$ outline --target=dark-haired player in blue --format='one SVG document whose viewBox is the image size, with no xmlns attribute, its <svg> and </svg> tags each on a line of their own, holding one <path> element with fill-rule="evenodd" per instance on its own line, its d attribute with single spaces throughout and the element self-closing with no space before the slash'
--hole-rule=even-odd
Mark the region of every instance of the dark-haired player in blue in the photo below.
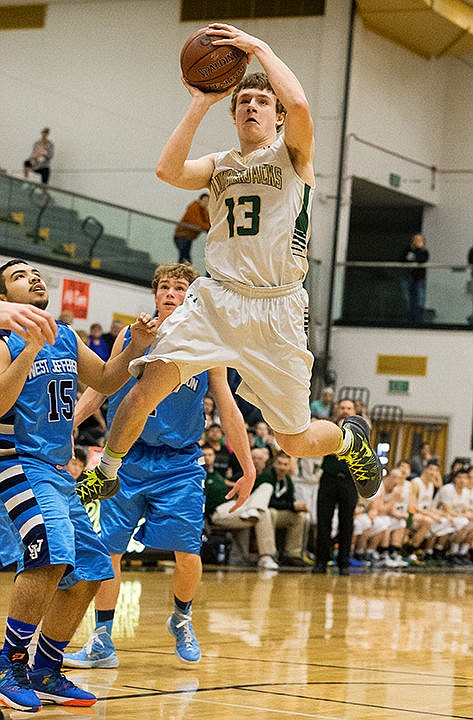
<svg viewBox="0 0 473 720">
<path fill-rule="evenodd" d="M 73 479 L 62 467 L 72 456 L 71 437 L 77 380 L 107 393 L 115 392 L 128 378 L 127 366 L 130 360 L 144 352 L 154 335 L 154 324 L 149 315 L 143 314 L 133 327 L 131 342 L 122 353 L 106 364 L 83 343 L 69 326 L 58 322 L 54 344 L 45 344 L 45 332 L 33 322 L 23 338 L 14 332 L 6 333 L 0 341 L 0 411 L 3 453 L 0 458 L 0 498 L 23 543 L 23 552 L 9 606 L 4 646 L 0 653 L 0 704 L 19 710 L 38 711 L 42 700 L 64 705 L 87 706 L 96 702 L 95 696 L 77 687 L 61 674 L 63 653 L 101 581 L 113 576 L 109 554 L 94 532 L 88 517 L 77 496 Z M 23 260 L 13 259 L 0 267 L 0 301 L 29 304 L 44 311 L 48 303 L 48 292 L 39 271 Z M 27 668 L 29 643 L 42 619 L 42 625 L 31 669 Z"/>
<path fill-rule="evenodd" d="M 174 552 L 176 563 L 173 579 L 174 611 L 167 622 L 167 628 L 176 640 L 175 654 L 182 663 L 192 664 L 200 661 L 201 651 L 192 626 L 192 601 L 202 573 L 200 554 L 203 517 L 205 471 L 199 442 L 204 429 L 204 396 L 209 386 L 217 405 L 226 436 L 247 477 L 232 489 L 231 495 L 242 492 L 246 496 L 246 487 L 255 474 L 244 422 L 227 383 L 225 367 L 194 375 L 151 413 L 139 438 L 127 456 L 119 472 L 120 490 L 114 497 L 101 503 L 101 538 L 111 554 L 115 577 L 103 583 L 95 598 L 96 614 L 96 627 L 90 639 L 80 651 L 65 654 L 64 663 L 68 667 L 93 668 L 116 667 L 119 662 L 111 636 L 114 612 L 120 588 L 120 562 L 140 519 L 145 519 L 136 536 L 145 546 Z M 152 285 L 160 325 L 181 305 L 197 273 L 190 264 L 159 265 L 154 274 Z M 104 396 L 88 388 L 81 397 L 76 410 L 76 424 L 81 422 L 103 402 Z M 137 381 L 133 378 L 109 399 L 107 423 L 111 424 L 114 415 L 123 398 Z M 129 333 L 123 330 L 115 342 L 112 357 L 129 341 Z M 88 485 L 80 486 L 86 503 Z"/>
</svg>

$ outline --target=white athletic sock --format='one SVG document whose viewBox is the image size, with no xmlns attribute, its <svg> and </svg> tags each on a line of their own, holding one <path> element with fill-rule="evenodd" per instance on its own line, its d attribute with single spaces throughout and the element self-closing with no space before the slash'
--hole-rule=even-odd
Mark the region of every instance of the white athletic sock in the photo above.
<svg viewBox="0 0 473 720">
<path fill-rule="evenodd" d="M 342 429 L 343 435 L 340 445 L 336 452 L 337 455 L 345 455 L 350 449 L 352 445 L 353 439 L 353 434 L 350 429 L 346 428 Z"/>
<path fill-rule="evenodd" d="M 123 456 L 119 457 L 115 452 L 113 457 L 106 446 L 100 462 L 100 469 L 107 477 L 112 479 L 116 477 L 118 471 L 121 466 Z"/>
</svg>

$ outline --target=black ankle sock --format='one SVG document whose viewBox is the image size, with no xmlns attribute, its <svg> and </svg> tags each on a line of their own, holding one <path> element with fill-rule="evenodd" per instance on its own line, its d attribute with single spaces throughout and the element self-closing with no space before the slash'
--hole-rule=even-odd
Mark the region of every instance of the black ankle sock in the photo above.
<svg viewBox="0 0 473 720">
<path fill-rule="evenodd" d="M 96 613 L 96 618 L 97 622 L 99 625 L 107 621 L 115 619 L 114 618 L 115 610 L 113 609 L 111 610 L 97 610 Z"/>
</svg>

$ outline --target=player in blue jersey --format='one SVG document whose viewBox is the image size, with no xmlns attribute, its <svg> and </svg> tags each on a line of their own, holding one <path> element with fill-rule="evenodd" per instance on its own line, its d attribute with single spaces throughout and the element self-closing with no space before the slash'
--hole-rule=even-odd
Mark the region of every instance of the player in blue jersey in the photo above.
<svg viewBox="0 0 473 720">
<path fill-rule="evenodd" d="M 57 704 L 85 706 L 95 703 L 96 696 L 77 687 L 61 674 L 63 652 L 102 580 L 114 577 L 109 553 L 94 532 L 89 519 L 77 496 L 72 476 L 62 468 L 72 455 L 71 437 L 77 380 L 107 393 L 115 392 L 128 378 L 127 366 L 130 360 L 144 352 L 155 332 L 150 316 L 144 313 L 132 328 L 132 341 L 122 353 L 106 364 L 85 345 L 68 325 L 59 322 L 52 332 L 58 334 L 52 345 L 45 343 L 44 330 L 33 322 L 25 333 L 26 339 L 13 332 L 3 335 L 0 342 L 0 441 L 3 452 L 0 461 L 0 499 L 22 540 L 23 551 L 9 605 L 4 645 L 0 653 L 0 704 L 19 710 L 38 711 L 44 699 Z M 44 311 L 48 303 L 48 292 L 39 271 L 23 260 L 13 259 L 0 267 L 0 301 L 29 304 Z M 27 668 L 29 643 L 42 620 L 37 647 L 31 669 Z"/>
<path fill-rule="evenodd" d="M 176 639 L 175 654 L 183 663 L 195 663 L 200 660 L 201 652 L 192 627 L 192 601 L 202 573 L 200 554 L 203 517 L 205 471 L 199 441 L 204 430 L 204 397 L 208 387 L 214 396 L 227 439 L 238 458 L 247 478 L 254 478 L 255 473 L 244 423 L 227 383 L 225 368 L 218 368 L 192 377 L 150 414 L 140 437 L 127 456 L 119 471 L 120 491 L 113 498 L 101 503 L 101 538 L 111 553 L 115 578 L 103 583 L 95 598 L 96 627 L 87 644 L 78 652 L 65 654 L 65 666 L 94 668 L 117 667 L 118 659 L 111 637 L 114 612 L 120 588 L 120 562 L 140 519 L 145 519 L 136 536 L 145 546 L 174 552 L 176 563 L 173 579 L 174 611 L 167 622 L 168 630 Z M 152 282 L 159 325 L 172 314 L 183 301 L 189 286 L 198 275 L 193 267 L 187 264 L 158 265 Z M 81 422 L 103 403 L 104 397 L 88 388 L 80 399 L 76 409 L 76 424 Z M 117 407 L 136 382 L 133 378 L 109 399 L 107 423 L 111 424 Z M 129 340 L 129 331 L 122 331 L 115 342 L 112 357 L 122 350 Z M 84 500 L 87 501 L 87 486 L 83 486 Z M 238 492 L 243 480 L 233 492 Z"/>
</svg>

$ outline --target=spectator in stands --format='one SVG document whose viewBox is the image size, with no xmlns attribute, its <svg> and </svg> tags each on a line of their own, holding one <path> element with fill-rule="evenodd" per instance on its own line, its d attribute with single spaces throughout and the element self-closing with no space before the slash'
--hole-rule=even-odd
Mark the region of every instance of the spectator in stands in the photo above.
<svg viewBox="0 0 473 720">
<path fill-rule="evenodd" d="M 354 514 L 358 499 L 358 495 L 346 463 L 335 455 L 329 455 L 324 457 L 322 464 L 322 471 L 317 498 L 317 533 L 316 552 L 317 562 L 313 569 L 313 573 L 325 573 L 328 562 L 332 559 L 332 524 L 335 510 L 338 506 L 338 547 L 337 564 L 341 575 L 349 575 L 349 561 L 353 530 Z M 355 414 L 355 408 L 353 400 L 345 398 L 339 400 L 337 424 L 340 425 L 344 419 Z"/>
<path fill-rule="evenodd" d="M 415 477 L 411 480 L 412 492 L 410 501 L 413 514 L 412 525 L 413 530 L 422 530 L 422 525 L 424 532 L 430 518 L 430 527 L 425 542 L 425 554 L 419 558 L 441 565 L 445 563 L 445 548 L 452 530 L 448 517 L 444 511 L 436 507 L 434 500 L 434 496 L 436 489 L 442 486 L 442 479 L 438 465 L 434 462 L 429 461 L 419 477 Z M 414 544 L 414 539 L 411 539 L 410 543 Z"/>
<path fill-rule="evenodd" d="M 230 463 L 230 452 L 226 445 L 222 429 L 219 423 L 213 423 L 204 431 L 204 443 L 209 445 L 214 449 L 215 453 L 214 468 L 222 477 L 226 478 L 228 474 Z"/>
<path fill-rule="evenodd" d="M 442 479 L 444 484 L 452 482 L 455 474 L 459 470 L 465 467 L 468 468 L 469 462 L 467 458 L 461 458 L 457 457 L 452 461 L 449 472 L 445 474 Z"/>
<path fill-rule="evenodd" d="M 311 416 L 318 418 L 330 418 L 332 411 L 334 396 L 334 388 L 326 386 L 322 390 L 320 399 L 315 400 L 310 404 Z"/>
<path fill-rule="evenodd" d="M 436 460 L 432 454 L 430 442 L 425 441 L 422 442 L 418 451 L 412 456 L 410 465 L 413 476 L 420 476 L 423 471 L 427 465 L 433 460 Z"/>
<path fill-rule="evenodd" d="M 213 397 L 210 393 L 207 393 L 204 398 L 205 429 L 214 424 L 220 424 L 220 420 L 216 406 L 215 401 Z"/>
<path fill-rule="evenodd" d="M 259 448 L 266 447 L 272 452 L 274 450 L 278 450 L 278 448 L 274 436 L 267 423 L 263 421 L 259 421 L 254 427 L 255 438 L 254 439 L 254 446 Z"/>
<path fill-rule="evenodd" d="M 276 528 L 286 528 L 284 549 L 281 559 L 281 564 L 298 567 L 304 567 L 308 565 L 302 557 L 304 533 L 308 508 L 305 502 L 296 500 L 294 485 L 290 476 L 291 468 L 291 459 L 284 451 L 279 451 L 274 460 L 272 466 L 266 468 L 256 479 L 255 486 L 258 487 L 264 483 L 269 483 L 273 488 L 269 505 L 272 521 L 274 543 Z"/>
<path fill-rule="evenodd" d="M 102 326 L 98 323 L 93 323 L 90 327 L 89 336 L 89 340 L 88 344 L 91 350 L 97 354 L 102 360 L 106 361 L 110 357 L 110 352 L 107 344 L 103 336 L 103 330 Z"/>
<path fill-rule="evenodd" d="M 176 227 L 174 235 L 174 242 L 179 252 L 178 263 L 191 262 L 191 247 L 192 243 L 199 235 L 203 231 L 207 232 L 210 227 L 210 222 L 208 209 L 209 201 L 209 194 L 207 191 L 200 194 L 197 200 L 188 205 L 184 214 L 181 219 L 181 223 L 194 226 L 195 230 L 179 224 Z"/>
<path fill-rule="evenodd" d="M 468 263 L 471 267 L 471 277 L 467 281 L 467 293 L 473 297 L 473 247 L 471 247 L 468 253 L 467 260 Z M 473 310 L 466 319 L 469 325 L 473 326 Z"/>
<path fill-rule="evenodd" d="M 429 252 L 426 247 L 425 236 L 421 233 L 417 233 L 412 236 L 410 244 L 406 247 L 401 256 L 400 260 L 405 263 L 416 264 L 416 267 L 408 271 L 406 275 L 401 279 L 401 285 L 408 323 L 413 325 L 417 325 L 424 322 L 425 295 L 426 287 L 426 270 L 421 265 L 427 263 L 429 259 Z"/>
<path fill-rule="evenodd" d="M 401 471 L 403 475 L 405 480 L 411 480 L 413 476 L 411 466 L 409 461 L 405 459 L 400 459 L 396 465 L 396 469 L 397 468 Z"/>
<path fill-rule="evenodd" d="M 236 502 L 233 500 L 227 501 L 225 497 L 233 483 L 224 479 L 214 468 L 215 450 L 208 443 L 202 447 L 207 475 L 205 482 L 206 499 L 205 504 L 205 515 L 212 525 L 225 530 L 238 530 L 250 528 L 254 525 L 258 552 L 258 568 L 276 570 L 280 567 L 275 560 L 276 549 L 271 515 L 268 509 L 268 504 L 273 491 L 273 486 L 267 483 L 262 483 L 254 489 L 247 501 L 235 512 L 229 512 Z"/>
<path fill-rule="evenodd" d="M 84 343 L 85 344 L 89 347 L 89 336 L 86 330 L 82 329 L 75 330 L 77 334 Z"/>
<path fill-rule="evenodd" d="M 30 170 L 39 175 L 40 175 L 42 184 L 48 184 L 50 175 L 50 162 L 54 154 L 54 145 L 49 139 L 50 128 L 44 128 L 41 132 L 40 139 L 35 142 L 30 156 L 24 162 L 24 177 L 28 179 Z"/>
<path fill-rule="evenodd" d="M 450 551 L 448 559 L 449 563 L 454 566 L 469 566 L 473 563 L 467 558 L 473 541 L 473 526 L 469 509 L 470 502 L 469 479 L 468 468 L 461 467 L 454 474 L 452 482 L 442 486 L 435 497 L 435 505 L 447 514 L 453 530 L 450 540 Z"/>
<path fill-rule="evenodd" d="M 58 317 L 58 320 L 72 326 L 74 321 L 74 316 L 72 312 L 68 310 L 63 310 Z"/>
<path fill-rule="evenodd" d="M 110 329 L 108 333 L 104 333 L 102 337 L 106 344 L 107 345 L 109 354 L 110 354 L 114 343 L 118 335 L 124 326 L 124 323 L 118 319 L 114 319 L 111 323 Z"/>
</svg>

